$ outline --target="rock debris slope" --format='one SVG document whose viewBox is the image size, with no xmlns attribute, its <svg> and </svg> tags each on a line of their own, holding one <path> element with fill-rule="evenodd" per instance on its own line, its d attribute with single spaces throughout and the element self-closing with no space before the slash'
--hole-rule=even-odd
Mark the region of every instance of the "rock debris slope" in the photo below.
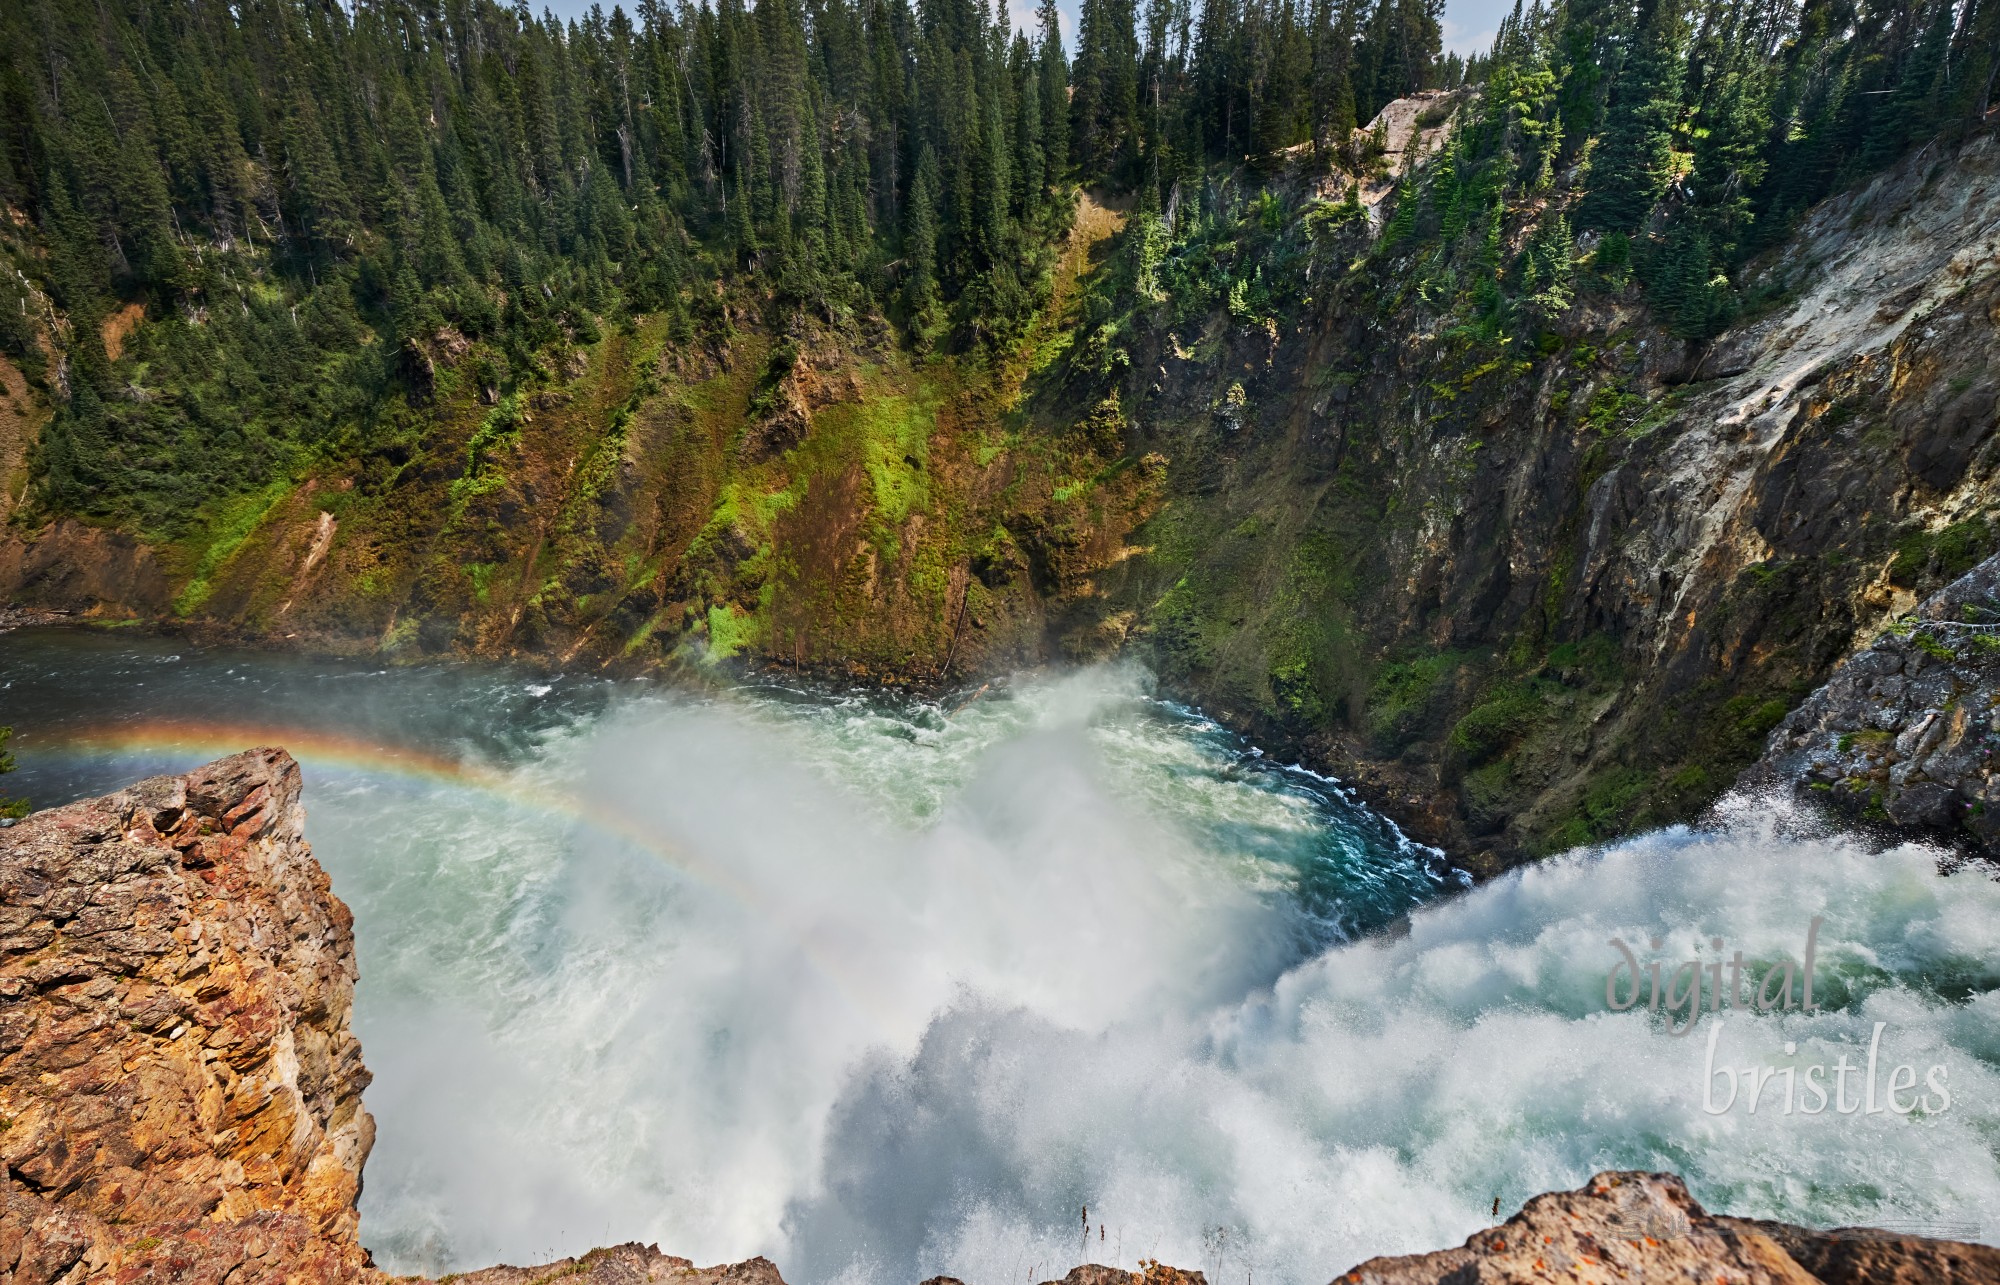
<svg viewBox="0 0 2000 1285">
<path fill-rule="evenodd" d="M 350 1024 L 355 973 L 351 918 L 304 841 L 299 766 L 281 749 L 259 749 L 32 817 L 0 834 L 0 1277 L 14 1285 L 169 1282 L 179 1285 L 387 1285 L 359 1242 L 356 1203 L 374 1126 L 360 1099 L 370 1079 Z M 1451 1251 L 1365 1263 L 1337 1279 L 1386 1285 L 1488 1281 L 1713 1281 L 1896 1285 L 1915 1281 L 2000 1282 L 2000 1250 L 1868 1231 L 1826 1232 L 1707 1216 L 1672 1175 L 1601 1174 L 1581 1191 L 1537 1197 L 1516 1217 Z M 641 1285 L 785 1285 L 766 1258 L 704 1269 L 647 1245 L 625 1244 L 534 1267 L 495 1267 L 454 1277 L 464 1285 Z M 1094 1264 L 1072 1270 L 1060 1285 L 1206 1285 L 1203 1275 L 1148 1262 L 1140 1274 Z"/>
</svg>

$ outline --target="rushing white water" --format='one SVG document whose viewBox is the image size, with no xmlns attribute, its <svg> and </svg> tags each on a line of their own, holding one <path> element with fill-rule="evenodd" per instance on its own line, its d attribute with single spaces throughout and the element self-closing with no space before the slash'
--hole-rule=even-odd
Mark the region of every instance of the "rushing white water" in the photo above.
<svg viewBox="0 0 2000 1285">
<path fill-rule="evenodd" d="M 363 976 L 356 1009 L 380 1132 L 362 1201 L 364 1238 L 386 1267 L 433 1270 L 527 1261 L 636 1237 L 706 1262 L 769 1253 L 794 1282 L 910 1283 L 941 1272 L 981 1285 L 1047 1280 L 1084 1258 L 1132 1266 L 1141 1256 L 1200 1267 L 1215 1281 L 1321 1282 L 1365 1256 L 1451 1245 L 1528 1196 L 1613 1166 L 1676 1169 L 1711 1206 L 1820 1224 L 1893 1221 L 2000 1234 L 2000 889 L 1982 869 L 1940 874 L 1937 853 L 1911 846 L 1880 853 L 1767 805 L 1740 801 L 1709 831 L 1674 830 L 1549 862 L 1401 916 L 1454 883 L 1389 828 L 1303 774 L 1267 769 L 1198 717 L 1150 701 L 1136 672 L 1102 670 L 1017 684 L 960 708 L 781 692 L 707 703 L 614 691 L 483 752 L 502 774 L 500 791 L 307 763 L 311 838 L 356 917 Z M 1714 1012 L 1678 1039 L 1647 1008 L 1607 1009 L 1612 937 L 1665 961 L 1799 958 L 1815 915 L 1819 1012 Z M 1787 1114 L 1775 1084 L 1757 1110 L 1704 1111 L 1706 1037 L 1719 1022 L 1717 1066 L 1862 1063 L 1880 1021 L 1880 1096 L 1894 1065 L 1947 1068 L 1949 1108 Z M 493 680 L 491 701 L 516 701 L 524 680 Z"/>
</svg>

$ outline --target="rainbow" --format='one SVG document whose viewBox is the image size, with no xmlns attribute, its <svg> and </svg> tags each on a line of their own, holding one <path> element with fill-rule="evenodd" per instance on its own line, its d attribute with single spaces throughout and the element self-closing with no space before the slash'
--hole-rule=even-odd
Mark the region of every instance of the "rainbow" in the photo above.
<svg viewBox="0 0 2000 1285">
<path fill-rule="evenodd" d="M 523 793 L 521 787 L 498 771 L 408 747 L 386 745 L 343 734 L 299 728 L 237 723 L 154 720 L 100 725 L 58 735 L 48 742 L 35 737 L 34 750 L 64 752 L 95 757 L 129 754 L 212 760 L 255 746 L 282 746 L 303 764 L 340 768 L 372 776 L 388 775 L 433 784 L 511 796 Z"/>
<path fill-rule="evenodd" d="M 375 778 L 390 777 L 425 786 L 479 792 L 515 807 L 563 819 L 622 842 L 657 859 L 684 878 L 737 903 L 764 922 L 780 924 L 802 956 L 886 1040 L 892 1041 L 888 1004 L 875 999 L 857 977 L 759 889 L 719 863 L 662 837 L 653 829 L 605 805 L 524 781 L 516 774 L 406 746 L 385 744 L 341 733 L 270 725 L 180 720 L 150 720 L 98 725 L 34 739 L 35 753 L 98 758 L 133 755 L 189 760 L 190 766 L 260 746 L 281 746 L 300 762 L 302 770 L 332 768 Z"/>
</svg>

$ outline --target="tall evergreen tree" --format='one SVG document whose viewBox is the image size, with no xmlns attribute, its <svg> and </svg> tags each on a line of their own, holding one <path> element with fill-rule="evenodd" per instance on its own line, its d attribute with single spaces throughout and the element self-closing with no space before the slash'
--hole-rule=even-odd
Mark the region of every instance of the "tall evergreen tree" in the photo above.
<svg viewBox="0 0 2000 1285">
<path fill-rule="evenodd" d="M 1653 0 L 1649 10 L 1642 12 L 1633 52 L 1614 81 L 1603 140 L 1593 158 L 1590 190 L 1580 212 L 1587 226 L 1618 230 L 1637 228 L 1673 179 L 1673 137 L 1681 112 L 1682 69 L 1681 24 L 1673 0 Z"/>
</svg>

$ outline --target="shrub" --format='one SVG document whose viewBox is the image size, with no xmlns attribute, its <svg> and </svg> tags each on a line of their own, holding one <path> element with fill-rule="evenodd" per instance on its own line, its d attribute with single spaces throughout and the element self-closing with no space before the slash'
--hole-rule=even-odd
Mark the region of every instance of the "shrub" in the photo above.
<svg viewBox="0 0 2000 1285">
<path fill-rule="evenodd" d="M 30 810 L 30 803 L 26 798 L 12 799 L 0 794 L 0 818 L 16 819 L 27 815 Z M 6 747 L 13 733 L 13 727 L 0 727 L 0 776 L 16 770 L 15 760 Z"/>
<path fill-rule="evenodd" d="M 1483 763 L 1504 749 L 1539 722 L 1547 711 L 1546 703 L 1530 684 L 1504 687 L 1476 706 L 1457 722 L 1449 737 L 1450 747 L 1464 754 L 1472 764 Z"/>
</svg>

